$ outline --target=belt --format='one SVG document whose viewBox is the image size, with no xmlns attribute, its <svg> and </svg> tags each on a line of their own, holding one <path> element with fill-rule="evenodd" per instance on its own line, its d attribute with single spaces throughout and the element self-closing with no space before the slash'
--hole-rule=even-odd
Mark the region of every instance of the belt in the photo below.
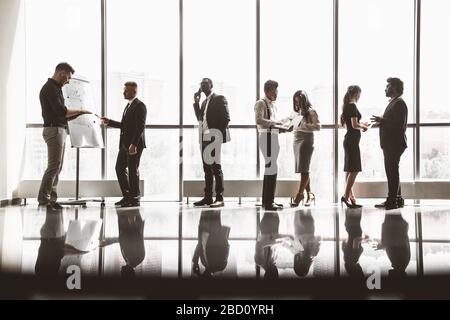
<svg viewBox="0 0 450 320">
<path fill-rule="evenodd" d="M 55 127 L 67 129 L 67 125 L 55 124 L 44 124 L 43 127 Z"/>
</svg>

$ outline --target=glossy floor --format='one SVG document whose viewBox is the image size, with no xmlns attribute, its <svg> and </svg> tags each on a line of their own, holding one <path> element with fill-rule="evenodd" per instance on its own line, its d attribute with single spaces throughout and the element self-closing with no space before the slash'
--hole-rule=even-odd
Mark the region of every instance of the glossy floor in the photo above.
<svg viewBox="0 0 450 320">
<path fill-rule="evenodd" d="M 342 209 L 335 206 L 286 209 L 277 213 L 263 211 L 253 203 L 238 204 L 230 202 L 220 210 L 194 208 L 190 205 L 174 203 L 143 203 L 140 208 L 116 209 L 110 202 L 103 208 L 96 204 L 88 204 L 87 208 L 68 207 L 57 211 L 33 205 L 0 208 L 0 265 L 2 273 L 41 274 L 63 273 L 69 265 L 79 265 L 83 274 L 98 276 L 126 275 L 187 278 L 208 275 L 215 277 L 254 278 L 267 276 L 272 277 L 301 277 L 369 275 L 378 270 L 383 275 L 397 274 L 424 275 L 439 273 L 450 273 L 450 205 L 444 204 L 409 205 L 402 209 L 386 212 L 368 205 L 361 209 Z"/>
</svg>

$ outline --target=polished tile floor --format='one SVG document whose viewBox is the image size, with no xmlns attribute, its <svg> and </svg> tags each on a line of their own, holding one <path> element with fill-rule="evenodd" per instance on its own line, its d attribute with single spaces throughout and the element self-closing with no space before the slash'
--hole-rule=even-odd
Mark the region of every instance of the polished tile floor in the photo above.
<svg viewBox="0 0 450 320">
<path fill-rule="evenodd" d="M 39 207 L 35 204 L 0 208 L 0 273 L 37 274 L 61 274 L 71 265 L 79 265 L 83 274 L 98 276 L 123 276 L 127 275 L 161 277 L 189 278 L 202 276 L 244 278 L 273 277 L 288 278 L 367 276 L 377 270 L 383 275 L 425 276 L 439 273 L 450 274 L 450 203 L 429 202 L 419 205 L 410 204 L 401 209 L 387 212 L 373 208 L 373 203 L 367 200 L 363 209 L 344 209 L 331 205 L 291 208 L 276 213 L 263 211 L 252 202 L 243 203 L 227 202 L 225 207 L 220 210 L 194 208 L 188 204 L 143 202 L 140 208 L 115 208 L 110 201 L 104 207 L 90 202 L 86 208 L 68 207 L 58 211 Z"/>
</svg>

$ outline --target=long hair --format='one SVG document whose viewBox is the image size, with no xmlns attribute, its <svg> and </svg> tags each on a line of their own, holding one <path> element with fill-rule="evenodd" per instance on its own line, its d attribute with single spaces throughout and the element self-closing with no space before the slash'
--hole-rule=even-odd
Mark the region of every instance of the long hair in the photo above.
<svg viewBox="0 0 450 320">
<path fill-rule="evenodd" d="M 357 85 L 352 85 L 350 86 L 349 86 L 345 95 L 343 99 L 342 112 L 340 119 L 341 125 L 344 126 L 346 121 L 345 116 L 344 117 L 345 110 L 348 106 L 350 102 L 350 100 L 358 94 L 361 93 L 361 88 Z"/>
<path fill-rule="evenodd" d="M 296 112 L 300 112 L 301 115 L 306 118 L 307 121 L 309 114 L 309 110 L 312 106 L 305 91 L 301 90 L 299 90 L 294 93 L 293 100 L 293 110 Z M 300 100 L 300 108 L 296 107 L 296 105 L 295 100 L 297 96 Z"/>
</svg>

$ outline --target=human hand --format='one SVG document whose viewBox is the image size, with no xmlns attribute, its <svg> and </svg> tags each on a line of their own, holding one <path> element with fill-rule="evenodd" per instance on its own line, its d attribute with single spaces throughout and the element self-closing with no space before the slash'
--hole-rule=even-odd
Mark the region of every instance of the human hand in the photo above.
<svg viewBox="0 0 450 320">
<path fill-rule="evenodd" d="M 371 121 L 375 123 L 381 123 L 382 119 L 383 119 L 382 117 L 373 115 L 371 118 Z"/>
<path fill-rule="evenodd" d="M 133 144 L 130 144 L 128 151 L 129 155 L 133 155 L 137 154 L 137 146 Z"/>
<path fill-rule="evenodd" d="M 102 123 L 102 124 L 107 125 L 109 124 L 110 121 L 111 120 L 106 117 L 102 117 L 100 118 Z"/>
<path fill-rule="evenodd" d="M 192 273 L 198 275 L 199 277 L 200 273 L 200 268 L 198 263 L 193 263 L 192 266 Z"/>
<path fill-rule="evenodd" d="M 200 101 L 201 96 L 201 92 L 200 90 L 198 91 L 194 94 L 194 103 L 198 104 Z"/>
</svg>

